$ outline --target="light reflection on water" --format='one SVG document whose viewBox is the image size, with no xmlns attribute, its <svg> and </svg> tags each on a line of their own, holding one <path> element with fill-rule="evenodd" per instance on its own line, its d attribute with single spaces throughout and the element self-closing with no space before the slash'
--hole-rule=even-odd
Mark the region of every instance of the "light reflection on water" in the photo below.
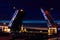
<svg viewBox="0 0 60 40">
<path fill-rule="evenodd" d="M 56 37 L 54 38 L 50 38 L 47 40 L 58 40 L 58 38 Z"/>
</svg>

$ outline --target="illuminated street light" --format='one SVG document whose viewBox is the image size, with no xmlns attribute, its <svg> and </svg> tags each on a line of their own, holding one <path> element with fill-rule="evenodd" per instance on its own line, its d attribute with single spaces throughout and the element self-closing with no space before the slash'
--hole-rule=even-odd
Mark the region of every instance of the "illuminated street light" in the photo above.
<svg viewBox="0 0 60 40">
<path fill-rule="evenodd" d="M 53 10 L 55 8 L 50 8 L 50 10 Z"/>
<path fill-rule="evenodd" d="M 6 25 L 5 21 L 3 24 L 4 25 Z"/>
<path fill-rule="evenodd" d="M 22 11 L 23 11 L 23 9 L 19 10 Z"/>
<path fill-rule="evenodd" d="M 13 8 L 14 9 L 16 9 L 15 5 Z"/>
<path fill-rule="evenodd" d="M 2 31 L 6 32 L 10 32 L 11 30 L 8 28 L 6 28 Z"/>
<path fill-rule="evenodd" d="M 42 31 L 39 32 L 42 33 Z"/>
</svg>

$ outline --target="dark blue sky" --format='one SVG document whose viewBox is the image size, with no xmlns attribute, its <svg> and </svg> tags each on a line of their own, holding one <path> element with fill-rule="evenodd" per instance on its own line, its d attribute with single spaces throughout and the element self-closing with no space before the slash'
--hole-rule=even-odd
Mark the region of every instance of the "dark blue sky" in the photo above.
<svg viewBox="0 0 60 40">
<path fill-rule="evenodd" d="M 0 0 L 0 20 L 8 20 L 9 18 L 9 21 L 12 17 L 12 15 L 13 15 L 15 10 L 13 8 L 15 5 L 16 9 L 21 9 L 21 8 L 25 10 L 27 14 L 25 18 L 23 19 L 28 20 L 44 20 L 43 16 L 40 10 L 41 7 L 45 9 L 50 11 L 51 13 L 50 13 L 52 16 L 54 20 L 59 20 L 60 18 L 60 1 L 56 0 L 57 1 L 53 0 Z M 53 8 L 52 12 L 50 9 L 50 8 Z"/>
</svg>

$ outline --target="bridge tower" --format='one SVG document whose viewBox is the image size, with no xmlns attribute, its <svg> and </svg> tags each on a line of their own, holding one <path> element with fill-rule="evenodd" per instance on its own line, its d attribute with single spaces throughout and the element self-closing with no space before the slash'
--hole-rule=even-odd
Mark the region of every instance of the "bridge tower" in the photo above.
<svg viewBox="0 0 60 40">
<path fill-rule="evenodd" d="M 48 11 L 46 10 L 44 11 L 41 7 L 41 11 L 47 23 L 48 27 L 48 35 L 55 34 L 57 33 L 57 27 L 55 23 L 54 23 L 52 18 Z"/>
<path fill-rule="evenodd" d="M 23 19 L 24 18 L 26 14 L 24 10 L 22 9 L 18 9 L 20 10 L 16 10 L 11 20 L 12 21 L 10 21 L 8 26 L 12 28 L 12 30 L 11 31 L 17 32 L 15 31 L 20 31 L 22 25 Z"/>
</svg>

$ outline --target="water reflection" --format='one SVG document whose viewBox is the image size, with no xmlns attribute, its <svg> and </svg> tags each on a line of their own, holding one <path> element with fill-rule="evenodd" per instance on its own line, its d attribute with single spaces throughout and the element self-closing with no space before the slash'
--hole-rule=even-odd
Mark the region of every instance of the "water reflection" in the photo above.
<svg viewBox="0 0 60 40">
<path fill-rule="evenodd" d="M 58 38 L 56 37 L 54 38 L 50 38 L 47 40 L 58 40 Z"/>
</svg>

